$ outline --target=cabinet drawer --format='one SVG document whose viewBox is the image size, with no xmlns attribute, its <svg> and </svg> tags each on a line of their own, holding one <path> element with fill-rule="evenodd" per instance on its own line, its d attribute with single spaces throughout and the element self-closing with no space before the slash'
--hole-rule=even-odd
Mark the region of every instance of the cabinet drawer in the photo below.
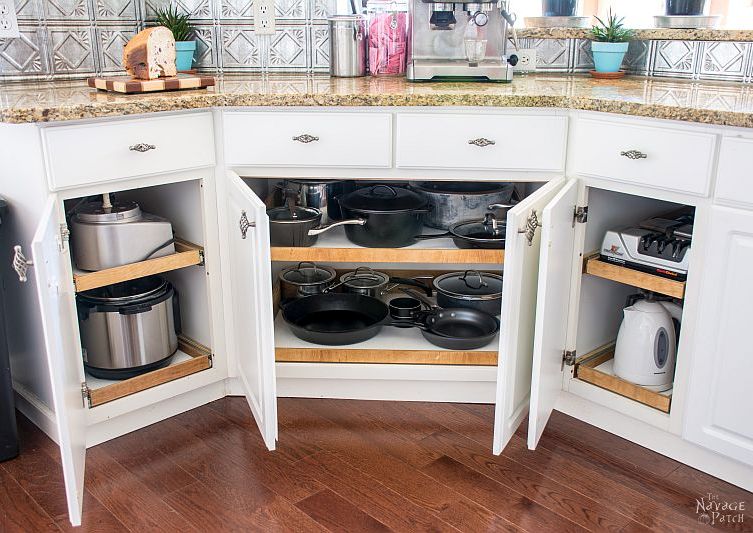
<svg viewBox="0 0 753 533">
<path fill-rule="evenodd" d="M 397 121 L 397 167 L 410 168 L 515 170 L 532 171 L 560 171 L 564 169 L 567 126 L 567 118 L 555 116 L 489 115 L 454 114 L 407 114 L 399 114 Z"/>
<path fill-rule="evenodd" d="M 227 162 L 232 165 L 319 167 L 391 167 L 391 115 L 378 113 L 332 113 L 312 112 L 300 113 L 278 112 L 229 112 L 224 115 L 224 139 Z"/>
<path fill-rule="evenodd" d="M 213 165 L 215 160 L 214 153 L 213 126 L 211 114 L 204 113 L 181 116 L 147 118 L 81 125 L 52 127 L 43 129 L 49 167 L 50 187 L 54 190 L 132 177 Z M 141 144 L 148 150 L 142 152 L 136 149 Z"/>
<path fill-rule="evenodd" d="M 593 176 L 703 196 L 708 195 L 714 155 L 715 134 L 632 124 L 620 124 L 584 119 L 578 121 L 573 141 L 574 171 L 579 174 Z"/>
<path fill-rule="evenodd" d="M 719 159 L 719 166 L 715 197 L 720 200 L 733 204 L 744 204 L 748 207 L 753 207 L 753 181 L 750 174 L 753 167 L 753 139 L 727 137 L 722 140 Z"/>
</svg>

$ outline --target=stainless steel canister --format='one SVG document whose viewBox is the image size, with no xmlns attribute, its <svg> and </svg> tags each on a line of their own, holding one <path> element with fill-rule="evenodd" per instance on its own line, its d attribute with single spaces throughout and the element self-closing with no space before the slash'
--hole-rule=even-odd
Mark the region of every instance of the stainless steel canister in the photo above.
<svg viewBox="0 0 753 533">
<path fill-rule="evenodd" d="M 365 76 L 367 72 L 367 46 L 365 17 L 361 15 L 338 15 L 329 18 L 330 38 L 330 75 L 337 77 L 354 77 Z"/>
</svg>

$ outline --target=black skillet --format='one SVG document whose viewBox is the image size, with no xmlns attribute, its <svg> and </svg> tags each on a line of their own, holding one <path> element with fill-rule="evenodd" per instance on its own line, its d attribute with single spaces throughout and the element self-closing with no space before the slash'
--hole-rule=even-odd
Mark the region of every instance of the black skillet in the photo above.
<svg viewBox="0 0 753 533">
<path fill-rule="evenodd" d="M 453 350 L 469 350 L 483 347 L 490 343 L 499 331 L 500 324 L 498 318 L 479 310 L 468 308 L 444 308 L 434 307 L 431 302 L 422 295 L 412 290 L 406 289 L 400 290 L 419 300 L 432 309 L 428 311 L 422 311 L 416 317 L 414 325 L 420 328 L 425 339 L 434 345 Z"/>
</svg>

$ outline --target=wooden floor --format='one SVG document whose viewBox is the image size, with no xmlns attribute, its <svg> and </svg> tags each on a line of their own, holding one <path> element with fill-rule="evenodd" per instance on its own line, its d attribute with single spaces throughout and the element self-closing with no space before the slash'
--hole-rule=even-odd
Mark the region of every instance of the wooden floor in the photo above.
<svg viewBox="0 0 753 533">
<path fill-rule="evenodd" d="M 526 450 L 523 430 L 516 435 L 501 457 L 491 455 L 493 407 L 475 405 L 280 399 L 279 404 L 279 449 L 272 454 L 265 449 L 242 398 L 226 398 L 88 450 L 83 531 L 289 531 L 302 532 L 315 531 L 515 531 L 544 532 L 573 531 L 709 531 L 709 527 L 698 523 L 695 501 L 710 492 L 727 501 L 744 501 L 747 515 L 737 530 L 753 531 L 753 495 L 561 414 L 555 413 L 536 451 Z M 32 532 L 69 530 L 59 457 L 55 444 L 22 417 L 20 424 L 23 452 L 17 459 L 0 464 L 0 530 Z M 717 526 L 722 532 L 736 527 Z"/>
</svg>

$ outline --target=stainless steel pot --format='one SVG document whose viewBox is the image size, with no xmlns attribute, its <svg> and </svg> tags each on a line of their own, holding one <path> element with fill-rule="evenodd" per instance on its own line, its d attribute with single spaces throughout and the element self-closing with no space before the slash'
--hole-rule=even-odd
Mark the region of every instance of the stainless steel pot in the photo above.
<svg viewBox="0 0 753 533">
<path fill-rule="evenodd" d="M 365 17 L 361 15 L 338 15 L 329 18 L 330 66 L 330 75 L 337 77 L 356 77 L 365 76 L 367 72 L 367 46 Z"/>
<path fill-rule="evenodd" d="M 464 272 L 451 272 L 436 277 L 433 282 L 433 286 L 437 293 L 437 302 L 440 307 L 447 308 L 462 307 L 480 310 L 494 316 L 499 316 L 501 312 L 502 289 L 503 279 L 502 275 L 486 272 L 481 272 L 473 270 L 468 270 Z"/>
<path fill-rule="evenodd" d="M 352 183 L 340 180 L 286 180 L 283 184 L 283 188 L 289 190 L 294 190 L 297 194 L 297 205 L 318 209 L 322 214 L 321 223 L 325 224 L 335 221 L 342 220 L 343 216 L 336 198 L 354 190 Z"/>
<path fill-rule="evenodd" d="M 318 265 L 312 262 L 301 262 L 296 265 L 283 269 L 278 276 L 282 284 L 295 287 L 297 297 L 304 297 L 324 293 L 334 286 L 337 275 L 336 271 L 332 268 L 328 266 Z"/>
<path fill-rule="evenodd" d="M 482 220 L 490 205 L 495 204 L 509 204 L 514 190 L 514 183 L 455 182 L 411 182 L 411 187 L 427 200 L 430 210 L 424 219 L 424 224 L 431 227 L 442 229 L 448 229 L 458 223 L 473 220 Z M 499 213 L 499 219 L 505 218 Z"/>
<path fill-rule="evenodd" d="M 167 365 L 178 348 L 177 332 L 180 323 L 177 298 L 177 294 L 170 283 L 156 276 L 116 284 L 81 293 L 76 297 L 85 368 L 91 375 L 105 379 L 126 379 Z"/>
<path fill-rule="evenodd" d="M 171 223 L 165 219 L 142 211 L 137 203 L 133 202 L 116 203 L 109 205 L 109 201 L 88 202 L 77 208 L 70 224 L 73 255 L 76 266 L 81 270 L 96 271 L 141 261 L 150 258 L 165 256 L 175 252 L 173 235 Z"/>
</svg>

